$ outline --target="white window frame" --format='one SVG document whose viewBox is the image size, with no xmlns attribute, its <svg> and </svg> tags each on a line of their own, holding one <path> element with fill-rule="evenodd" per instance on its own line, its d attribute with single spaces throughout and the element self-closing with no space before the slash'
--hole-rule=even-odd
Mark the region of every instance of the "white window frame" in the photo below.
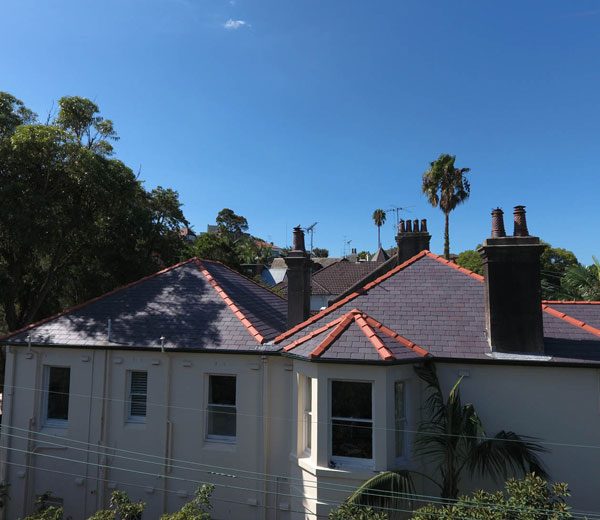
<svg viewBox="0 0 600 520">
<path fill-rule="evenodd" d="M 312 425 L 313 421 L 312 402 L 312 378 L 307 376 L 301 375 L 301 393 L 302 397 L 301 401 L 302 405 L 302 429 L 301 433 L 302 437 L 302 451 L 306 456 L 310 456 L 312 447 Z"/>
<path fill-rule="evenodd" d="M 237 393 L 238 389 L 237 374 L 227 374 L 213 373 L 207 375 L 206 401 L 205 430 L 205 439 L 209 441 L 216 441 L 230 443 L 235 443 L 237 439 L 237 401 L 238 403 Z M 209 434 L 209 416 L 211 412 L 211 406 L 216 406 L 230 408 L 235 413 L 236 421 L 236 433 L 232 436 L 227 435 Z M 211 382 L 211 377 L 233 377 L 235 381 L 235 404 L 233 405 L 214 403 L 210 403 L 211 393 L 212 393 L 210 388 Z"/>
<path fill-rule="evenodd" d="M 69 369 L 69 393 L 67 405 L 67 418 L 69 414 L 71 367 L 62 365 L 44 365 L 44 387 L 43 410 L 43 425 L 45 426 L 59 428 L 68 428 L 68 418 L 66 419 L 48 418 L 48 411 L 50 395 L 50 373 L 53 368 Z"/>
<path fill-rule="evenodd" d="M 394 381 L 394 440 L 394 455 L 397 460 L 402 460 L 407 458 L 408 450 L 408 436 L 406 435 L 407 431 L 408 418 L 407 409 L 407 382 L 404 380 Z M 404 414 L 402 417 L 398 417 L 397 396 L 397 389 L 398 385 L 402 385 L 402 390 L 403 410 Z M 401 443 L 402 453 L 398 454 L 398 439 L 399 435 L 402 435 L 402 441 Z"/>
<path fill-rule="evenodd" d="M 144 423 L 146 422 L 148 405 L 148 372 L 144 370 L 127 370 L 127 422 Z M 144 415 L 132 415 L 132 395 L 141 396 L 145 396 L 146 411 Z M 133 373 L 146 373 L 146 388 L 144 393 L 140 392 L 134 392 L 132 387 L 133 381 Z"/>
<path fill-rule="evenodd" d="M 374 420 L 374 382 L 367 380 L 359 380 L 337 379 L 329 380 L 329 440 L 328 445 L 330 460 L 334 462 L 336 466 L 353 466 L 372 467 L 374 464 L 375 449 Z M 368 383 L 371 388 L 371 419 L 364 419 L 341 417 L 333 416 L 333 382 L 358 383 Z M 353 422 L 359 422 L 371 425 L 371 458 L 347 457 L 333 455 L 333 420 Z"/>
</svg>

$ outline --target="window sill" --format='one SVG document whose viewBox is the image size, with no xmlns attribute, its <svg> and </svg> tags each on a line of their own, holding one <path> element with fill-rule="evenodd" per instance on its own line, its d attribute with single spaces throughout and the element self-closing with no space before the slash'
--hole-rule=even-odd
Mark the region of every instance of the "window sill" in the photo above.
<svg viewBox="0 0 600 520">
<path fill-rule="evenodd" d="M 353 479 L 368 480 L 380 472 L 368 468 L 363 465 L 355 465 L 346 464 L 342 467 L 336 468 L 332 468 L 320 466 L 315 466 L 308 457 L 297 457 L 293 454 L 291 454 L 290 459 L 298 464 L 299 467 L 317 477 L 327 477 Z"/>
</svg>

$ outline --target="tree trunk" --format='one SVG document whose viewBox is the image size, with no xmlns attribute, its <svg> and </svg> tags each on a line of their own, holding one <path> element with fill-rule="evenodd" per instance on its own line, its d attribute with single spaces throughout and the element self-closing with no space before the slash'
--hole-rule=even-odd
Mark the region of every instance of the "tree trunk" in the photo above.
<svg viewBox="0 0 600 520">
<path fill-rule="evenodd" d="M 449 213 L 445 213 L 445 221 L 444 242 L 444 258 L 447 260 L 451 259 L 450 258 L 449 234 Z"/>
<path fill-rule="evenodd" d="M 377 226 L 378 232 L 378 249 L 381 248 L 380 237 L 380 226 Z"/>
</svg>

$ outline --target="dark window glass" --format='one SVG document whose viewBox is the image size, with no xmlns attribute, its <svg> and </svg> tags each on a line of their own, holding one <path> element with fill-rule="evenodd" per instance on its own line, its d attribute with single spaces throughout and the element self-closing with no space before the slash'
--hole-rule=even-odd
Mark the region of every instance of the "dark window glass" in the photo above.
<svg viewBox="0 0 600 520">
<path fill-rule="evenodd" d="M 209 437 L 228 437 L 232 438 L 236 436 L 236 380 L 235 376 L 221 376 L 211 375 L 209 378 L 209 394 L 207 420 L 207 433 Z"/>
<path fill-rule="evenodd" d="M 48 376 L 48 390 L 47 413 L 47 419 L 60 420 L 68 421 L 69 396 L 70 378 L 70 368 L 66 367 L 49 367 Z"/>
<path fill-rule="evenodd" d="M 332 456 L 372 459 L 372 449 L 372 387 L 371 383 L 341 381 L 332 381 Z"/>
</svg>

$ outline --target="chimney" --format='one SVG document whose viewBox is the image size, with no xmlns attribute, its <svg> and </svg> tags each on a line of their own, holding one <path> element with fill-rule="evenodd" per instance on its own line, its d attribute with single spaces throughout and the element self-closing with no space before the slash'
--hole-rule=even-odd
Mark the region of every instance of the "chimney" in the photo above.
<svg viewBox="0 0 600 520">
<path fill-rule="evenodd" d="M 486 239 L 478 251 L 483 261 L 485 290 L 486 324 L 488 339 L 493 350 L 500 352 L 540 353 L 544 352 L 541 300 L 540 265 L 540 256 L 546 246 L 540 243 L 539 237 L 530 236 L 527 228 L 525 210 L 525 206 L 516 206 L 514 210 L 514 236 L 506 236 L 503 219 L 503 212 L 499 208 L 492 211 L 492 230 L 491 237 Z"/>
<path fill-rule="evenodd" d="M 400 219 L 396 239 L 398 247 L 398 263 L 400 264 L 411 258 L 423 250 L 428 250 L 431 237 L 427 230 L 427 223 L 425 218 L 420 221 L 416 219 L 413 221 Z"/>
<path fill-rule="evenodd" d="M 310 312 L 311 280 L 310 266 L 311 264 L 310 253 L 306 252 L 304 242 L 304 232 L 299 225 L 293 230 L 293 248 L 285 258 L 287 268 L 288 290 L 288 330 L 309 318 Z"/>
</svg>

